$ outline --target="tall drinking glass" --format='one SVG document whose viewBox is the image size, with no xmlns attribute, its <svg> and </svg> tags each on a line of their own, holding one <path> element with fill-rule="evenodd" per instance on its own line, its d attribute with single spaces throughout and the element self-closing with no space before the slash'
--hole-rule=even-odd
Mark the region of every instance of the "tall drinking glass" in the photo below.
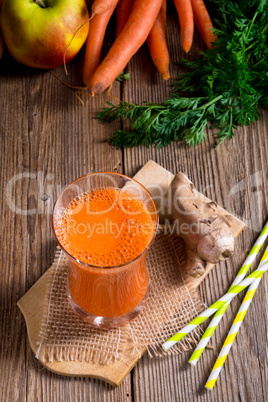
<svg viewBox="0 0 268 402">
<path fill-rule="evenodd" d="M 146 255 L 154 239 L 157 228 L 158 218 L 154 202 L 147 190 L 135 180 L 120 174 L 106 172 L 89 174 L 77 179 L 64 189 L 55 203 L 53 214 L 53 230 L 59 245 L 68 258 L 69 262 L 69 274 L 67 294 L 72 308 L 85 320 L 94 325 L 107 328 L 124 324 L 136 316 L 143 308 L 148 298 L 148 287 L 149 283 L 146 265 Z"/>
</svg>

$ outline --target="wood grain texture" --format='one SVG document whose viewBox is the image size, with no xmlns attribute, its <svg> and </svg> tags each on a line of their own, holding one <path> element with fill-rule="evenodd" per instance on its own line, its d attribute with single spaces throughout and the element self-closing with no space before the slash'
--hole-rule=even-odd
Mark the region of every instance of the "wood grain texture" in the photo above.
<svg viewBox="0 0 268 402">
<path fill-rule="evenodd" d="M 132 354 L 133 343 L 129 340 L 124 348 L 120 361 L 116 365 L 112 364 L 108 364 L 102 365 L 91 362 L 69 361 L 56 361 L 49 362 L 38 359 L 43 366 L 54 373 L 67 376 L 76 377 L 89 377 L 103 380 L 114 386 L 120 385 L 124 378 L 127 376 L 139 359 L 139 353 Z M 55 267 L 56 263 L 49 269 L 42 276 L 28 291 L 19 301 L 18 305 L 25 318 L 27 329 L 27 333 L 32 351 L 36 355 L 39 338 L 40 330 L 44 315 L 46 315 L 48 307 L 42 303 L 46 296 L 48 291 L 51 287 L 55 271 Z"/>
<path fill-rule="evenodd" d="M 115 386 L 119 386 L 125 378 L 137 363 L 140 357 L 137 351 L 133 354 L 130 350 L 134 348 L 133 341 L 129 340 L 126 345 L 119 354 L 119 361 L 116 363 L 102 365 L 90 362 L 70 361 L 56 361 L 49 362 L 39 356 L 38 360 L 48 369 L 53 372 L 58 374 L 74 376 L 82 376 L 91 377 L 103 380 Z M 25 318 L 28 338 L 33 352 L 36 355 L 41 327 L 49 307 L 46 303 L 42 303 L 52 285 L 56 267 L 58 261 L 54 261 L 51 267 L 45 273 L 28 291 L 19 301 L 18 305 Z M 138 171 L 134 178 L 147 188 L 154 199 L 159 197 L 155 192 L 156 187 L 164 197 L 174 176 L 161 166 L 150 160 Z M 218 207 L 219 211 L 226 216 L 229 215 L 230 229 L 235 238 L 241 233 L 244 227 L 244 223 L 228 213 L 220 207 Z M 215 264 L 208 264 L 205 272 L 203 276 L 199 278 L 195 278 L 191 276 L 187 276 L 185 282 L 190 292 L 195 290 L 206 277 Z M 212 201 L 194 189 L 195 196 L 207 202 Z M 141 351 L 142 356 L 146 351 L 145 346 Z M 185 265 L 184 269 L 187 269 Z"/>
<path fill-rule="evenodd" d="M 3 210 L 1 245 L 1 299 L 0 303 L 1 363 L 0 388 L 2 401 L 100 401 L 131 400 L 131 375 L 126 379 L 120 388 L 116 390 L 111 386 L 99 380 L 75 378 L 64 378 L 48 372 L 36 361 L 26 337 L 26 329 L 24 320 L 16 304 L 23 295 L 51 265 L 56 246 L 51 229 L 51 211 L 58 194 L 63 187 L 77 177 L 88 172 L 104 170 L 122 172 L 122 150 L 111 147 L 103 141 L 107 138 L 107 128 L 101 125 L 93 118 L 96 112 L 105 101 L 100 98 L 88 100 L 83 108 L 77 100 L 73 92 L 61 84 L 48 72 L 33 71 L 16 64 L 8 58 L 1 71 L 0 84 L 2 95 L 0 108 L 1 156 L 1 203 Z M 69 82 L 81 85 L 81 68 L 82 60 L 78 58 L 69 67 Z M 11 186 L 10 197 L 6 201 L 6 188 L 14 176 L 24 173 L 24 178 L 19 177 L 14 186 Z M 32 209 L 32 215 L 26 216 L 19 213 L 18 209 Z M 67 80 L 61 68 L 56 73 Z M 114 85 L 114 93 L 119 96 L 119 86 Z M 11 210 L 16 205 L 17 213 Z"/>
<path fill-rule="evenodd" d="M 51 208 L 61 188 L 78 176 L 88 172 L 102 170 L 118 171 L 133 176 L 150 158 L 172 172 L 183 171 L 189 176 L 199 190 L 244 221 L 248 226 L 237 241 L 235 253 L 232 259 L 211 272 L 201 286 L 201 297 L 209 305 L 225 292 L 228 288 L 267 217 L 268 203 L 268 160 L 267 115 L 263 112 L 259 121 L 249 127 L 239 128 L 238 135 L 215 150 L 215 139 L 211 131 L 205 143 L 192 149 L 180 143 L 174 143 L 165 149 L 139 147 L 132 150 L 118 150 L 103 142 L 111 133 L 118 123 L 102 126 L 92 117 L 104 102 L 103 98 L 85 99 L 85 107 L 80 106 L 72 91 L 61 85 L 50 73 L 24 68 L 5 55 L 0 67 L 0 121 L 1 149 L 0 200 L 3 213 L 0 242 L 1 271 L 0 276 L 0 346 L 1 367 L 0 381 L 1 401 L 47 401 L 51 402 L 72 401 L 142 401 L 166 402 L 181 401 L 263 401 L 267 399 L 268 389 L 268 349 L 267 345 L 268 319 L 268 277 L 263 278 L 215 388 L 212 392 L 204 391 L 204 385 L 238 308 L 243 295 L 234 300 L 211 341 L 215 349 L 206 351 L 194 369 L 186 363 L 191 354 L 151 360 L 145 355 L 133 371 L 117 389 L 98 380 L 62 377 L 47 371 L 36 362 L 27 340 L 24 320 L 16 305 L 21 296 L 29 289 L 51 264 L 56 245 L 50 228 Z M 171 88 L 170 82 L 163 83 L 151 61 L 146 46 L 133 59 L 129 65 L 131 80 L 120 87 L 117 83 L 113 86 L 113 95 L 134 102 L 163 100 Z M 171 81 L 180 73 L 179 58 L 184 56 L 179 41 L 179 27 L 173 6 L 169 11 L 167 30 L 171 59 Z M 15 174 L 25 173 L 24 179 L 16 182 L 15 189 L 11 189 L 11 200 L 19 208 L 38 209 L 38 213 L 29 216 L 21 215 L 11 210 L 6 200 L 6 186 Z M 62 69 L 57 69 L 56 73 L 73 85 L 82 85 L 82 54 L 69 65 L 69 77 L 65 77 Z M 196 35 L 195 44 L 188 57 L 192 58 L 202 44 Z M 44 172 L 38 176 L 39 189 L 37 185 L 37 172 Z M 108 46 L 112 40 L 108 37 Z"/>
<path fill-rule="evenodd" d="M 171 198 L 171 194 L 168 194 L 170 185 L 174 175 L 152 160 L 150 160 L 135 174 L 134 178 L 146 187 L 150 192 L 155 201 L 161 222 L 161 213 L 165 213 L 165 211 L 163 199 L 168 197 Z M 229 216 L 230 230 L 234 238 L 237 238 L 241 233 L 245 227 L 245 225 L 241 220 L 230 214 L 219 205 L 217 205 L 217 212 L 225 216 Z M 205 272 L 201 277 L 197 278 L 188 275 L 185 282 L 189 290 L 194 290 L 198 287 L 208 274 L 215 266 L 215 264 L 207 263 Z M 205 202 L 211 202 L 211 200 L 203 194 L 199 192 L 194 187 L 193 191 L 195 196 L 196 197 Z M 161 200 L 159 196 L 161 193 Z"/>
<path fill-rule="evenodd" d="M 147 148 L 142 146 L 132 149 L 124 150 L 124 158 L 125 174 L 131 175 L 147 161 L 152 159 L 174 173 L 181 171 L 187 174 L 200 192 L 213 199 L 230 212 L 245 222 L 247 227 L 237 240 L 235 252 L 231 260 L 222 263 L 208 275 L 200 287 L 202 300 L 209 306 L 227 291 L 235 276 L 268 216 L 268 160 L 267 113 L 262 112 L 260 120 L 251 126 L 238 129 L 238 133 L 232 141 L 225 142 L 215 150 L 215 138 L 211 130 L 207 130 L 208 140 L 203 144 L 191 149 L 182 143 L 173 143 L 165 149 L 158 150 L 154 147 Z M 267 306 L 268 278 L 265 276 L 249 310 L 215 387 L 211 392 L 203 388 L 239 307 L 243 294 L 234 300 L 211 341 L 215 349 L 205 351 L 195 369 L 187 363 L 191 352 L 177 357 L 150 359 L 146 354 L 133 371 L 133 392 L 135 401 L 221 401 L 265 401 L 268 390 L 268 319 Z M 123 99 L 135 103 L 141 103 L 145 101 L 160 102 L 167 96 L 167 87 L 150 65 L 149 55 L 146 48 L 131 60 L 128 68 L 133 80 L 124 88 Z M 177 61 L 183 56 L 181 48 L 176 44 L 178 37 L 175 17 L 172 13 L 168 27 L 168 36 L 171 47 L 171 77 L 175 78 L 181 71 Z M 148 75 L 140 73 L 147 66 Z M 195 44 L 199 40 L 195 35 Z"/>
</svg>

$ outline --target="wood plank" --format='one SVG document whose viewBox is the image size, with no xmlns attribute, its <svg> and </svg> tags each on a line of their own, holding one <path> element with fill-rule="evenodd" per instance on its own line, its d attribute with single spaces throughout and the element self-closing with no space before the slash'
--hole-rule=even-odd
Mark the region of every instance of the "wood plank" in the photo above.
<svg viewBox="0 0 268 402">
<path fill-rule="evenodd" d="M 133 355 L 130 351 L 133 347 L 133 343 L 129 341 L 120 354 L 120 360 L 116 363 L 102 365 L 91 362 L 69 361 L 40 361 L 47 369 L 57 374 L 74 377 L 89 377 L 99 379 L 105 381 L 114 386 L 118 386 L 129 373 L 140 358 L 137 352 Z M 40 329 L 43 319 L 43 315 L 47 314 L 47 304 L 42 304 L 42 300 L 44 300 L 47 292 L 51 287 L 55 271 L 55 263 L 29 290 L 19 301 L 18 305 L 23 314 L 26 321 L 27 329 L 27 333 L 31 348 L 34 354 L 36 354 L 38 347 L 37 347 L 39 339 Z"/>
<path fill-rule="evenodd" d="M 7 205 L 5 192 L 6 186 L 10 179 L 18 172 L 17 167 L 23 165 L 23 142 L 21 137 L 17 135 L 18 131 L 28 131 L 28 121 L 17 118 L 9 119 L 10 113 L 14 118 L 14 110 L 10 105 L 12 100 L 18 110 L 22 109 L 26 82 L 21 80 L 17 82 L 16 91 L 17 98 L 14 103 L 14 89 L 10 77 L 4 78 L 0 75 L 1 89 L 5 96 L 1 98 L 1 106 L 0 130 L 1 136 L 0 143 L 1 155 L 0 162 L 1 168 L 0 183 L 1 187 L 0 200 L 2 211 L 0 246 L 1 271 L 0 276 L 0 309 L 1 369 L 0 381 L 1 397 L 6 401 L 26 401 L 26 384 L 25 379 L 27 375 L 25 361 L 26 327 L 22 316 L 18 314 L 16 304 L 18 300 L 25 292 L 27 276 L 25 268 L 27 257 L 26 247 L 27 242 L 25 232 L 22 227 L 22 222 L 25 222 L 25 217 L 14 215 Z M 23 200 L 21 183 L 18 183 L 14 195 L 18 206 L 22 208 Z M 20 244 L 20 251 L 17 250 Z"/>
<path fill-rule="evenodd" d="M 267 130 L 267 114 L 262 113 L 261 119 L 252 126 L 240 128 L 232 141 L 226 142 L 215 150 L 215 138 L 212 132 L 208 131 L 208 141 L 194 148 L 190 148 L 182 143 L 173 143 L 165 149 L 148 148 L 141 146 L 137 148 L 124 150 L 124 160 L 125 174 L 131 175 L 150 159 L 160 164 L 173 173 L 182 171 L 193 181 L 199 191 L 216 201 L 230 212 L 247 223 L 247 228 L 237 241 L 234 255 L 231 260 L 219 264 L 218 269 L 212 270 L 200 287 L 202 299 L 209 305 L 216 300 L 228 289 L 247 253 L 250 249 L 261 227 L 267 218 L 268 200 L 267 178 L 268 173 L 267 152 L 268 147 Z M 238 309 L 242 296 L 233 301 L 229 310 L 223 319 L 212 340 L 215 350 L 207 350 L 194 369 L 187 363 L 190 353 L 179 356 L 150 360 L 146 354 L 133 371 L 133 391 L 136 401 L 169 401 L 173 400 L 198 401 L 237 401 L 265 401 L 268 390 L 267 306 L 268 300 L 267 276 L 262 282 L 219 378 L 217 384 L 212 392 L 205 390 L 204 385 L 227 333 Z M 162 82 L 152 66 L 147 50 L 145 47 L 130 63 L 128 68 L 132 78 L 130 82 L 125 86 L 122 98 L 126 101 L 140 103 L 145 101 L 160 102 L 166 97 L 169 85 Z M 185 57 L 178 46 L 178 30 L 175 11 L 167 24 L 171 59 L 171 77 L 176 77 L 181 71 L 178 61 L 181 56 Z"/>
<path fill-rule="evenodd" d="M 88 363 L 77 361 L 56 361 L 49 362 L 40 355 L 39 360 L 46 368 L 58 374 L 74 376 L 87 376 L 104 380 L 113 385 L 118 387 L 139 360 L 139 353 L 133 354 L 129 352 L 134 344 L 130 341 L 119 354 L 119 361 L 115 363 L 103 365 L 95 363 Z M 42 301 L 51 287 L 57 264 L 56 260 L 50 268 L 32 287 L 19 301 L 18 304 L 26 320 L 28 337 L 32 349 L 35 355 L 37 353 L 40 328 L 48 308 L 47 303 L 42 303 Z M 172 179 L 173 175 L 159 165 L 152 161 L 148 161 L 134 177 L 137 180 L 149 190 L 153 198 L 158 194 L 159 190 L 163 198 L 168 191 L 169 185 Z M 229 215 L 230 224 L 230 228 L 233 233 L 234 237 L 238 236 L 244 228 L 243 222 L 229 214 L 223 209 L 219 207 L 222 214 Z M 189 291 L 194 291 L 205 278 L 209 272 L 215 265 L 210 263 L 205 273 L 201 278 L 195 278 L 188 276 L 185 280 Z M 211 201 L 195 190 L 195 196 L 208 202 Z M 146 348 L 142 349 L 141 354 L 146 353 Z"/>
<path fill-rule="evenodd" d="M 61 189 L 75 178 L 88 172 L 103 170 L 122 172 L 122 150 L 110 147 L 105 141 L 111 129 L 98 123 L 93 117 L 104 102 L 103 98 L 87 99 L 84 108 L 80 105 L 73 92 L 58 82 L 50 73 L 27 69 L 7 59 L 1 71 L 0 82 L 2 96 L 0 105 L 1 113 L 0 125 L 1 137 L 1 189 L 1 202 L 5 219 L 2 222 L 3 241 L 0 252 L 3 263 L 1 270 L 1 330 L 1 373 L 0 377 L 1 397 L 3 401 L 60 401 L 64 400 L 83 401 L 89 399 L 96 401 L 132 400 L 131 385 L 131 375 L 126 379 L 120 388 L 116 390 L 101 381 L 91 379 L 63 378 L 45 370 L 35 359 L 26 336 L 26 328 L 23 317 L 16 304 L 20 298 L 37 280 L 51 264 L 56 246 L 50 225 L 52 207 Z M 37 213 L 27 216 L 13 213 L 8 206 L 5 199 L 6 186 L 13 176 L 24 172 L 25 178 L 17 182 L 11 193 L 11 200 L 20 208 L 37 209 Z M 65 77 L 62 68 L 56 71 L 59 76 L 75 85 L 81 84 L 81 69 L 82 59 L 79 58 L 69 65 L 69 77 Z M 119 96 L 120 86 L 115 84 L 113 92 Z"/>
<path fill-rule="evenodd" d="M 145 356 L 134 371 L 133 388 L 129 376 L 118 389 L 96 380 L 61 377 L 46 371 L 35 361 L 26 339 L 26 329 L 23 318 L 18 312 L 16 302 L 41 275 L 52 262 L 55 247 L 50 228 L 50 217 L 49 210 L 58 193 L 56 186 L 64 186 L 81 172 L 94 171 L 104 168 L 108 170 L 122 171 L 131 176 L 148 160 L 152 159 L 174 173 L 182 169 L 197 186 L 198 190 L 215 199 L 228 210 L 247 222 L 247 228 L 238 240 L 236 252 L 231 261 L 220 265 L 219 269 L 211 271 L 201 288 L 203 300 L 209 305 L 228 288 L 238 268 L 255 239 L 260 226 L 267 219 L 268 202 L 267 185 L 267 117 L 263 114 L 261 120 L 250 127 L 239 130 L 239 135 L 214 151 L 215 140 L 211 133 L 206 143 L 191 150 L 182 144 L 171 144 L 165 151 L 142 147 L 125 151 L 122 162 L 121 152 L 101 142 L 111 134 L 113 126 L 101 127 L 91 118 L 102 102 L 101 98 L 86 101 L 86 109 L 82 110 L 74 97 L 44 72 L 31 71 L 13 62 L 4 67 L 1 61 L 0 83 L 2 96 L 0 101 L 1 165 L 0 185 L 4 189 L 15 173 L 28 172 L 35 173 L 37 168 L 48 173 L 53 173 L 53 180 L 47 174 L 40 193 L 30 178 L 19 181 L 12 196 L 20 208 L 40 206 L 40 215 L 29 217 L 15 215 L 7 206 L 3 190 L 0 195 L 3 211 L 1 247 L 0 304 L 1 367 L 0 386 L 2 399 L 9 401 L 69 401 L 150 401 L 191 400 L 240 401 L 265 400 L 268 392 L 267 323 L 268 279 L 262 281 L 260 286 L 216 387 L 212 393 L 204 390 L 203 386 L 238 307 L 239 301 L 235 300 L 216 333 L 213 342 L 217 349 L 207 351 L 195 369 L 186 366 L 189 355 L 150 360 Z M 130 63 L 131 81 L 123 86 L 122 93 L 125 100 L 140 102 L 147 100 L 162 100 L 168 94 L 170 83 L 163 84 L 151 63 L 146 48 Z M 180 73 L 179 58 L 184 55 L 179 45 L 179 28 L 174 7 L 169 11 L 168 38 L 172 62 L 171 71 L 172 79 Z M 77 78 L 81 71 L 81 60 L 74 62 L 69 80 L 73 84 L 81 83 L 81 78 Z M 45 192 L 50 196 L 45 202 L 40 199 Z M 251 186 L 255 176 L 258 180 L 256 186 Z M 113 94 L 118 97 L 118 91 L 114 87 Z M 60 69 L 57 73 L 65 78 Z M 41 120 L 46 120 L 45 127 Z"/>
<path fill-rule="evenodd" d="M 213 398 L 218 401 L 243 400 L 265 400 L 264 396 L 267 391 L 267 291 L 267 278 L 265 278 L 254 300 L 223 370 L 213 393 Z M 186 363 L 191 354 L 186 354 L 177 358 L 149 360 L 145 355 L 141 363 L 134 368 L 134 394 L 138 401 L 157 401 L 173 400 L 179 396 L 184 400 L 192 401 L 193 395 L 195 400 L 206 401 L 211 399 L 210 394 L 203 387 L 232 322 L 239 307 L 239 301 L 235 300 L 223 320 L 212 341 L 216 349 L 206 351 L 195 369 Z M 202 292 L 202 298 L 208 306 L 226 292 L 257 235 L 257 230 L 253 231 L 247 228 L 247 233 L 237 240 L 235 254 L 231 260 L 221 264 L 209 274 L 201 286 Z M 253 213 L 252 220 L 253 226 L 259 221 L 264 224 L 267 214 L 267 190 L 264 185 L 265 181 L 258 188 L 265 197 L 260 208 L 256 211 L 247 209 L 238 216 L 245 218 Z M 216 177 L 221 178 L 226 181 L 226 188 L 228 192 L 232 189 L 228 181 L 235 183 L 234 177 L 228 177 L 228 164 L 224 171 L 217 172 L 217 165 L 213 171 Z M 210 189 L 211 196 L 219 202 L 227 196 L 225 188 L 222 192 L 217 192 L 214 183 Z M 260 132 L 251 139 L 252 132 L 247 135 L 247 141 L 256 141 L 260 144 L 265 140 Z M 238 205 L 243 203 L 245 195 L 244 190 L 235 196 L 241 200 L 236 200 Z M 182 170 L 182 164 L 189 158 L 181 153 L 178 168 Z M 267 172 L 267 161 L 261 162 L 258 169 Z M 201 177 L 206 185 L 210 185 L 210 178 L 205 175 Z M 245 200 L 248 205 L 253 205 L 249 199 L 252 194 L 249 192 Z M 237 183 L 245 177 L 243 171 L 237 178 Z M 166 153 L 168 163 L 168 150 L 158 152 Z M 135 155 L 133 155 L 133 166 L 136 159 Z M 252 370 L 253 366 L 255 371 L 252 377 Z M 236 150 L 240 158 L 239 149 Z M 187 153 L 192 151 L 184 149 Z M 248 187 L 248 178 L 246 182 Z"/>
<path fill-rule="evenodd" d="M 161 214 L 166 215 L 166 206 L 164 200 L 166 198 L 171 200 L 170 185 L 174 175 L 150 159 L 137 173 L 133 178 L 135 179 L 145 186 L 152 196 L 155 201 L 161 223 Z M 217 208 L 218 212 L 224 216 L 228 216 L 230 223 L 230 229 L 233 236 L 237 238 L 246 225 L 240 220 L 218 205 Z M 212 269 L 214 268 L 215 264 L 207 263 L 205 274 L 198 278 L 194 278 L 191 276 L 187 276 L 185 282 L 189 290 L 195 290 L 201 283 Z M 211 200 L 203 194 L 194 189 L 194 195 L 198 198 L 205 202 L 210 202 Z"/>
</svg>

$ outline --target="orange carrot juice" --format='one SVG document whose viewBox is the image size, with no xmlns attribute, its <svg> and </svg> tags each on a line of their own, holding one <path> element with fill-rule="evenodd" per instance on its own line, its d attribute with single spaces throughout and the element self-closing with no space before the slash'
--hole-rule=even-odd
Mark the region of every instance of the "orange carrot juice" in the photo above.
<svg viewBox="0 0 268 402">
<path fill-rule="evenodd" d="M 111 187 L 93 189 L 78 195 L 67 205 L 61 219 L 56 235 L 62 247 L 70 256 L 69 289 L 72 297 L 76 304 L 88 313 L 101 317 L 116 317 L 124 315 L 134 310 L 144 298 L 148 287 L 148 277 L 146 267 L 146 253 L 144 253 L 153 238 L 155 231 L 155 222 L 144 203 L 129 191 Z"/>
</svg>

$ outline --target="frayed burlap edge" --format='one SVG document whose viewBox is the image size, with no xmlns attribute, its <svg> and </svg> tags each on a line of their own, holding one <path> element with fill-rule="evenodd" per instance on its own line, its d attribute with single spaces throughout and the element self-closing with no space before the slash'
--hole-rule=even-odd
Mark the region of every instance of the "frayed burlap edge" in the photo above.
<svg viewBox="0 0 268 402">
<path fill-rule="evenodd" d="M 121 353 L 128 338 L 129 340 L 129 331 L 127 327 L 116 328 L 116 330 L 119 334 L 119 340 L 115 347 L 110 348 L 101 351 L 92 349 L 90 344 L 88 348 L 84 347 L 68 346 L 47 346 L 45 343 L 47 335 L 46 331 L 50 314 L 50 305 L 52 296 L 53 284 L 56 277 L 61 258 L 63 253 L 59 247 L 56 248 L 52 264 L 47 273 L 49 276 L 48 284 L 43 301 L 43 314 L 41 326 L 40 325 L 39 339 L 36 345 L 37 349 L 35 355 L 36 358 L 47 362 L 60 361 L 70 361 L 91 362 L 102 365 L 113 363 L 120 359 L 120 351 Z M 133 352 L 134 348 L 130 351 Z"/>
<path fill-rule="evenodd" d="M 50 270 L 50 286 L 47 287 L 46 295 L 44 301 L 44 310 L 42 324 L 40 328 L 40 333 L 36 358 L 41 358 L 51 362 L 55 360 L 60 361 L 69 361 L 92 362 L 100 364 L 107 364 L 115 362 L 118 360 L 127 340 L 131 339 L 133 343 L 133 348 L 131 352 L 138 351 L 141 357 L 144 351 L 145 346 L 150 357 L 158 357 L 166 355 L 179 354 L 189 350 L 196 346 L 203 331 L 199 327 L 171 349 L 167 353 L 162 349 L 161 344 L 152 344 L 140 345 L 133 333 L 130 325 L 116 329 L 119 333 L 119 339 L 117 343 L 106 350 L 93 349 L 90 344 L 88 347 L 83 346 L 77 347 L 77 345 L 71 346 L 56 345 L 50 346 L 46 345 L 47 333 L 47 326 L 50 314 L 50 303 L 52 295 L 53 283 L 57 275 L 57 271 L 59 266 L 62 253 L 58 247 Z M 204 307 L 200 299 L 198 291 L 188 293 L 197 315 Z M 178 254 L 178 262 L 180 266 L 183 264 L 183 258 Z"/>
</svg>

